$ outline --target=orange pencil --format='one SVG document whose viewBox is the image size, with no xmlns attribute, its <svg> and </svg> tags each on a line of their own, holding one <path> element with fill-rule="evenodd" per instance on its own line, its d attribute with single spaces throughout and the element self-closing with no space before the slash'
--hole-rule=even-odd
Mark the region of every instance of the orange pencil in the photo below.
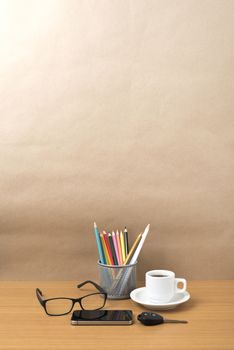
<svg viewBox="0 0 234 350">
<path fill-rule="evenodd" d="M 100 236 L 103 248 L 105 258 L 107 266 L 108 265 L 112 264 L 110 262 L 110 260 L 108 254 L 107 249 L 104 238 L 102 233 L 100 233 Z"/>
<path fill-rule="evenodd" d="M 114 265 L 114 260 L 112 256 L 110 244 L 109 242 L 107 233 L 104 231 L 103 230 L 103 235 L 106 245 L 109 258 L 111 266 L 112 265 Z"/>
</svg>

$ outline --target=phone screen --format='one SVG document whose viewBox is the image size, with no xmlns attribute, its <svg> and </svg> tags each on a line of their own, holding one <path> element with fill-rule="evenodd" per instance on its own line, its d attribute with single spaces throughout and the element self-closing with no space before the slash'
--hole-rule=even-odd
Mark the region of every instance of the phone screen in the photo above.
<svg viewBox="0 0 234 350">
<path fill-rule="evenodd" d="M 71 323 L 74 324 L 96 324 L 103 323 L 108 324 L 121 322 L 123 324 L 130 324 L 132 321 L 132 311 L 130 310 L 76 310 L 78 311 L 74 311 L 72 316 Z"/>
</svg>

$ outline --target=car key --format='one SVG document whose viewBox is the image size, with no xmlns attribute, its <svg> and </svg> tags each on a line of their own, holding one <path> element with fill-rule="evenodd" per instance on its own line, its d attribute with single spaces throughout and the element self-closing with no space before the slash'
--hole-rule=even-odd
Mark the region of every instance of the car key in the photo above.
<svg viewBox="0 0 234 350">
<path fill-rule="evenodd" d="M 150 312 L 142 312 L 142 313 L 137 316 L 139 317 L 137 317 L 140 322 L 145 325 L 158 325 L 164 323 L 188 323 L 187 321 L 183 320 L 176 320 L 166 319 L 164 318 L 160 315 L 156 313 Z"/>
</svg>

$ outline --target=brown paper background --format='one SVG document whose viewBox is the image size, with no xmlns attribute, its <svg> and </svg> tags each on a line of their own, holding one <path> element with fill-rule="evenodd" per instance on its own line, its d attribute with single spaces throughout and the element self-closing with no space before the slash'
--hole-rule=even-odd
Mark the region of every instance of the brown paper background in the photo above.
<svg viewBox="0 0 234 350">
<path fill-rule="evenodd" d="M 0 240 L 0 279 L 80 279 L 97 277 L 97 253 L 92 228 L 94 219 L 100 228 L 107 230 L 128 227 L 131 241 L 151 222 L 151 230 L 139 260 L 139 279 L 146 270 L 154 268 L 173 269 L 178 276 L 196 279 L 234 278 L 233 250 L 234 246 L 233 227 L 234 188 L 233 183 L 233 119 L 234 1 L 221 0 L 163 1 L 152 0 L 46 1 L 5 1 L 0 2 Z"/>
</svg>

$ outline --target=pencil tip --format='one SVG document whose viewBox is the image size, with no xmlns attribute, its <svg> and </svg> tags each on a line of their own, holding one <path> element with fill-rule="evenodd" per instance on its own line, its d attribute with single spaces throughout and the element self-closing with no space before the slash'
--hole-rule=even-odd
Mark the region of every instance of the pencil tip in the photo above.
<svg viewBox="0 0 234 350">
<path fill-rule="evenodd" d="M 148 224 L 145 229 L 143 233 L 144 236 L 147 236 L 148 233 L 150 228 L 150 224 Z"/>
<path fill-rule="evenodd" d="M 97 228 L 96 222 L 94 222 L 94 227 Z"/>
</svg>

